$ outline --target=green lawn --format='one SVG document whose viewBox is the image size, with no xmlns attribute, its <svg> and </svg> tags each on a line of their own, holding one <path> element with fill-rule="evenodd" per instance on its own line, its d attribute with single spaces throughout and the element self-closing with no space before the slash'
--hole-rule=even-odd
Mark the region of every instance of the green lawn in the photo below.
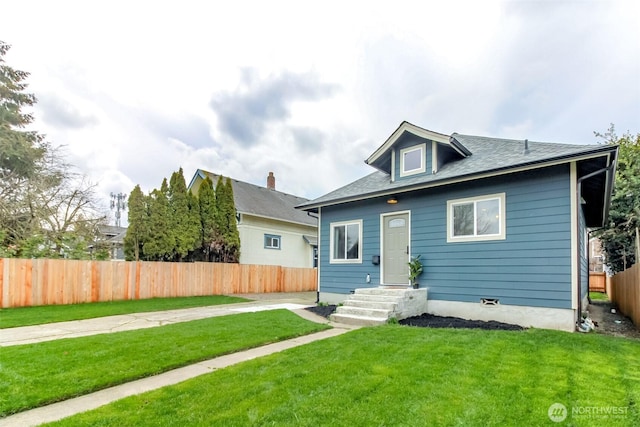
<svg viewBox="0 0 640 427">
<path fill-rule="evenodd" d="M 592 301 L 609 301 L 609 299 L 606 293 L 598 292 L 589 292 L 589 296 Z"/>
<path fill-rule="evenodd" d="M 218 356 L 330 328 L 328 326 L 307 321 L 287 310 L 274 310 L 211 318 L 146 329 L 1 348 L 0 379 L 0 417 L 5 415 L 98 390 Z"/>
<path fill-rule="evenodd" d="M 169 387 L 122 400 L 98 409 L 63 420 L 55 425 L 70 426 L 169 426 L 173 425 L 218 426 L 276 425 L 281 426 L 491 426 L 533 426 L 556 425 L 597 426 L 607 425 L 640 426 L 640 342 L 594 334 L 574 334 L 536 329 L 518 332 L 413 328 L 400 326 L 383 326 L 357 330 L 350 333 L 237 365 Z M 568 419 L 562 424 L 552 423 L 548 416 L 549 406 L 560 402 L 568 408 Z M 618 411 L 618 418 L 603 418 L 602 414 L 587 416 L 588 408 L 605 408 L 597 411 Z"/>
<path fill-rule="evenodd" d="M 118 301 L 69 305 L 56 305 L 0 309 L 0 328 L 10 328 L 15 327 L 84 319 L 115 315 L 196 307 L 244 302 L 249 301 L 242 298 L 226 296 L 201 296 L 199 297 L 158 298 L 139 300 Z"/>
</svg>

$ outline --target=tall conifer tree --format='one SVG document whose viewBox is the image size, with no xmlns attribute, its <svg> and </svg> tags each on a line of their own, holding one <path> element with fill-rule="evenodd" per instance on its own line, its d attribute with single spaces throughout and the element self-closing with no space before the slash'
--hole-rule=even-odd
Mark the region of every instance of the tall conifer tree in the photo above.
<svg viewBox="0 0 640 427">
<path fill-rule="evenodd" d="M 227 215 L 227 233 L 225 237 L 226 245 L 226 262 L 231 262 L 235 263 L 239 262 L 240 254 L 240 242 L 239 231 L 237 225 L 237 221 L 233 190 L 231 179 L 227 177 L 225 187 L 225 195 L 228 208 Z"/>
<path fill-rule="evenodd" d="M 216 206 L 215 193 L 213 189 L 213 183 L 208 176 L 201 184 L 198 191 L 198 197 L 200 209 L 200 214 L 202 235 L 201 242 L 206 261 L 213 261 L 212 257 L 215 252 L 214 245 L 219 234 L 216 223 Z"/>
<path fill-rule="evenodd" d="M 149 203 L 149 240 L 145 245 L 144 251 L 145 257 L 149 260 L 156 260 L 161 261 L 168 260 L 173 255 L 173 251 L 175 239 L 171 230 L 170 217 L 170 212 L 168 198 L 168 186 L 166 178 L 162 182 L 161 188 L 153 190 L 150 196 Z"/>
<path fill-rule="evenodd" d="M 232 184 L 230 179 L 226 179 L 226 183 L 222 176 L 220 176 L 216 186 L 216 223 L 220 234 L 218 248 L 218 257 L 221 262 L 239 262 L 240 239 L 237 227 L 236 212 L 233 193 Z"/>
<path fill-rule="evenodd" d="M 190 258 L 192 260 L 197 250 L 201 250 L 202 244 L 202 227 L 200 215 L 200 208 L 198 199 L 195 195 L 188 191 L 187 193 L 188 209 L 189 207 L 188 226 L 187 228 L 188 234 Z"/>
<path fill-rule="evenodd" d="M 180 168 L 178 172 L 174 172 L 170 178 L 168 198 L 170 215 L 169 220 L 173 243 L 173 260 L 180 261 L 191 250 L 193 250 L 193 242 L 190 237 L 189 228 L 189 211 L 187 191 L 182 168 Z"/>
<path fill-rule="evenodd" d="M 133 260 L 138 261 L 144 253 L 144 245 L 148 238 L 148 224 L 149 220 L 147 202 L 148 204 L 147 196 L 144 195 L 139 185 L 136 185 L 130 194 L 128 201 L 128 226 L 126 235 L 124 239 L 125 257 L 129 260 Z"/>
</svg>

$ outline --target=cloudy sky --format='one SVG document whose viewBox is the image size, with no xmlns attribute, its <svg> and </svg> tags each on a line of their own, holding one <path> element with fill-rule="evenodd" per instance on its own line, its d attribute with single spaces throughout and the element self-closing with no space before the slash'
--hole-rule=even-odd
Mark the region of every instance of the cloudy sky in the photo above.
<svg viewBox="0 0 640 427">
<path fill-rule="evenodd" d="M 129 193 L 136 183 L 148 192 L 181 166 L 188 182 L 198 167 L 263 186 L 269 170 L 275 173 L 279 190 L 313 199 L 372 171 L 363 161 L 405 120 L 434 131 L 579 144 L 598 143 L 592 132 L 604 132 L 612 122 L 620 132 L 640 132 L 640 2 L 636 0 L 514 1 L 290 1 L 39 1 L 23 0 L 3 4 L 0 39 L 13 46 L 4 60 L 12 67 L 30 72 L 28 91 L 38 96 L 35 127 L 56 145 L 65 145 L 70 161 L 97 183 L 106 203 L 110 192 Z"/>
</svg>

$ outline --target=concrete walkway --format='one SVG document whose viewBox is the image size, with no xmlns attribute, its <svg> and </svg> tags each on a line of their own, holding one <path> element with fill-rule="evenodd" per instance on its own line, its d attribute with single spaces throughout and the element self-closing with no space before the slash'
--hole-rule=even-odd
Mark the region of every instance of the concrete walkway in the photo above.
<svg viewBox="0 0 640 427">
<path fill-rule="evenodd" d="M 246 303 L 231 304 L 142 313 L 119 315 L 90 319 L 4 329 L 0 329 L 0 347 L 27 344 L 66 338 L 74 338 L 98 334 L 119 332 L 161 326 L 169 324 L 240 313 L 277 309 L 286 309 L 295 310 L 315 305 L 315 292 L 295 293 L 250 294 L 234 295 L 254 300 Z"/>
<path fill-rule="evenodd" d="M 232 365 L 309 343 L 315 341 L 340 335 L 358 327 L 333 323 L 304 309 L 314 304 L 299 296 L 288 298 L 284 295 L 271 293 L 271 297 L 260 296 L 256 301 L 245 303 L 137 314 L 133 315 L 104 317 L 93 321 L 62 322 L 69 325 L 60 327 L 61 323 L 45 325 L 40 325 L 39 329 L 29 330 L 36 327 L 14 328 L 0 331 L 0 345 L 13 345 L 64 338 L 76 337 L 158 326 L 209 317 L 235 314 L 246 312 L 286 308 L 308 320 L 331 325 L 332 329 L 231 354 L 219 357 L 106 389 L 82 396 L 20 413 L 0 419 L 0 426 L 34 426 L 44 423 L 51 422 L 99 407 L 120 399 L 181 382 Z M 6 333 L 12 329 L 18 329 L 32 333 L 22 341 L 18 334 Z"/>
</svg>

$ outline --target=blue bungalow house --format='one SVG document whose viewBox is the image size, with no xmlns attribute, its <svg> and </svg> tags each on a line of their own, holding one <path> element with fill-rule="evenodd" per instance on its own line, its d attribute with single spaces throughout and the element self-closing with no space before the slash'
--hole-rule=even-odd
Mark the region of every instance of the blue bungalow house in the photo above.
<svg viewBox="0 0 640 427">
<path fill-rule="evenodd" d="M 604 145 L 574 145 L 502 139 L 458 134 L 446 135 L 403 122 L 393 133 L 365 162 L 377 170 L 358 180 L 298 207 L 319 216 L 319 297 L 321 301 L 340 302 L 366 288 L 407 289 L 409 285 L 407 261 L 420 254 L 424 272 L 418 278 L 420 288 L 427 289 L 426 311 L 435 314 L 482 320 L 494 320 L 529 326 L 574 331 L 584 308 L 588 290 L 588 229 L 601 227 L 606 220 L 614 179 L 618 146 Z"/>
</svg>

